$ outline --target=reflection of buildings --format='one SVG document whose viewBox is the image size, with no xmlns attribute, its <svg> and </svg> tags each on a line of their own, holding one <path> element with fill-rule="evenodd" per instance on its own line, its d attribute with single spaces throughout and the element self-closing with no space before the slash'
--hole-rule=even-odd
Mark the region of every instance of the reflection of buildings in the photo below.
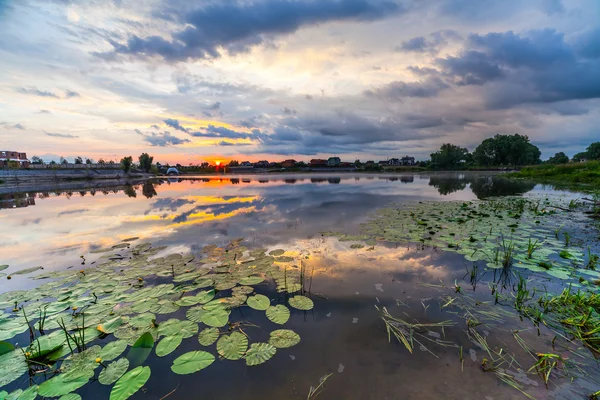
<svg viewBox="0 0 600 400">
<path fill-rule="evenodd" d="M 23 193 L 15 194 L 0 195 L 0 209 L 19 208 L 31 206 L 35 206 L 35 194 Z"/>
</svg>

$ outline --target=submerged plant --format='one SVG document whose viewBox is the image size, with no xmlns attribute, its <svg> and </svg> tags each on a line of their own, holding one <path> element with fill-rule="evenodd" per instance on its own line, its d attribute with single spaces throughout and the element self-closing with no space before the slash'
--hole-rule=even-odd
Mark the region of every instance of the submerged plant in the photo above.
<svg viewBox="0 0 600 400">
<path fill-rule="evenodd" d="M 530 259 L 531 259 L 534 252 L 537 248 L 541 247 L 541 245 L 538 240 L 535 240 L 534 243 L 530 237 L 528 241 L 527 254 L 527 258 Z"/>
<path fill-rule="evenodd" d="M 307 396 L 307 400 L 311 400 L 316 398 L 321 392 L 323 388 L 325 383 L 333 374 L 331 373 L 329 374 L 324 376 L 320 378 L 319 383 L 320 384 L 315 387 L 310 386 L 309 391 Z"/>
<path fill-rule="evenodd" d="M 559 364 L 559 362 L 564 362 L 563 358 L 558 355 L 550 353 L 537 353 L 538 360 L 528 371 L 536 370 L 544 382 L 547 387 L 550 376 L 552 372 Z"/>
</svg>

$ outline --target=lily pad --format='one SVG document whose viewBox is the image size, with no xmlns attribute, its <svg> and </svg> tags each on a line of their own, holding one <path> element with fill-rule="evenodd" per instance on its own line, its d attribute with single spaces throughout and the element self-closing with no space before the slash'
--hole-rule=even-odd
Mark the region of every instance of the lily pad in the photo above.
<svg viewBox="0 0 600 400">
<path fill-rule="evenodd" d="M 266 311 L 266 315 L 269 320 L 277 324 L 283 325 L 289 320 L 290 316 L 290 310 L 286 306 L 282 305 L 278 305 L 274 306 L 270 306 Z"/>
<path fill-rule="evenodd" d="M 99 383 L 106 385 L 110 385 L 117 381 L 126 372 L 129 367 L 129 362 L 126 358 L 122 358 L 109 364 L 100 373 L 98 379 Z"/>
<path fill-rule="evenodd" d="M 276 352 L 276 348 L 272 345 L 267 343 L 253 343 L 250 347 L 246 353 L 246 364 L 249 366 L 254 366 L 259 365 L 264 363 L 274 356 Z"/>
<path fill-rule="evenodd" d="M 304 296 L 297 295 L 289 299 L 289 305 L 297 309 L 307 311 L 307 310 L 311 310 L 314 306 L 314 305 L 313 301 L 309 298 Z"/>
<path fill-rule="evenodd" d="M 294 331 L 285 329 L 277 330 L 271 332 L 269 343 L 270 344 L 277 348 L 288 348 L 294 346 L 300 342 L 300 336 L 296 333 Z"/>
<path fill-rule="evenodd" d="M 123 375 L 117 382 L 111 391 L 109 400 L 123 400 L 127 399 L 137 392 L 139 389 L 143 387 L 150 377 L 151 373 L 150 367 L 144 366 L 145 367 L 140 366 Z"/>
<path fill-rule="evenodd" d="M 209 346 L 213 344 L 217 339 L 219 336 L 219 332 L 218 328 L 206 328 L 199 333 L 198 338 L 200 344 L 204 346 Z"/>
<path fill-rule="evenodd" d="M 198 323 L 202 322 L 202 316 L 208 312 L 201 307 L 199 306 L 196 307 L 193 307 L 187 310 L 186 314 L 186 318 L 193 322 Z"/>
<path fill-rule="evenodd" d="M 72 370 L 68 372 L 57 375 L 39 385 L 38 392 L 39 395 L 45 397 L 59 397 L 70 393 L 84 386 L 94 374 L 94 372 L 87 369 L 81 370 Z"/>
<path fill-rule="evenodd" d="M 14 350 L 0 356 L 0 387 L 4 386 L 21 377 L 28 369 L 25 358 L 20 350 Z"/>
<path fill-rule="evenodd" d="M 122 354 L 127 347 L 127 342 L 123 340 L 117 340 L 108 343 L 107 345 L 102 348 L 98 357 L 105 361 L 111 361 L 115 359 Z"/>
<path fill-rule="evenodd" d="M 222 327 L 226 325 L 229 319 L 230 314 L 229 310 L 221 309 L 218 308 L 213 310 L 209 311 L 202 315 L 201 320 L 203 323 L 211 327 Z"/>
<path fill-rule="evenodd" d="M 183 339 L 182 335 L 176 334 L 177 335 L 167 336 L 161 340 L 158 344 L 156 348 L 156 356 L 163 357 L 173 352 L 181 343 Z"/>
<path fill-rule="evenodd" d="M 193 336 L 198 333 L 198 324 L 192 321 L 174 319 L 170 319 L 167 321 L 161 322 L 158 327 L 158 332 L 160 336 L 167 336 L 180 335 L 183 339 L 188 338 Z"/>
<path fill-rule="evenodd" d="M 151 333 L 146 332 L 141 336 L 137 340 L 129 351 L 127 357 L 127 358 L 132 366 L 138 366 L 142 364 L 147 358 L 150 354 L 154 345 L 154 339 Z"/>
<path fill-rule="evenodd" d="M 215 295 L 215 290 L 213 289 L 214 290 L 205 291 L 201 291 L 195 295 L 196 299 L 197 297 L 198 303 L 203 304 L 207 303 L 213 299 Z"/>
<path fill-rule="evenodd" d="M 244 277 L 238 282 L 242 285 L 254 285 L 262 283 L 265 280 L 260 276 L 246 276 L 248 277 Z"/>
<path fill-rule="evenodd" d="M 217 343 L 217 352 L 223 357 L 230 360 L 239 360 L 243 356 L 246 351 L 248 347 L 248 338 L 243 334 L 239 332 L 233 332 L 229 335 L 222 336 Z"/>
<path fill-rule="evenodd" d="M 266 296 L 259 294 L 247 298 L 247 302 L 248 306 L 256 310 L 260 310 L 262 311 L 267 310 L 267 309 L 270 305 L 270 299 Z"/>
<path fill-rule="evenodd" d="M 82 400 L 82 397 L 78 394 L 74 393 L 70 393 L 60 397 L 59 400 Z M 19 400 L 21 400 L 21 397 L 19 397 Z"/>
<path fill-rule="evenodd" d="M 175 373 L 181 375 L 189 374 L 197 372 L 207 367 L 212 364 L 215 360 L 214 355 L 204 351 L 193 351 L 184 354 L 174 360 L 171 370 Z"/>
</svg>

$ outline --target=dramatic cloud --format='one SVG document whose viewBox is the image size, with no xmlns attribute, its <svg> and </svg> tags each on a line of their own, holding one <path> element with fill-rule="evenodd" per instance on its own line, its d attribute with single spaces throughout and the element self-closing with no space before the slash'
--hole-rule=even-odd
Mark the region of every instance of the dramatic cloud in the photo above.
<svg viewBox="0 0 600 400">
<path fill-rule="evenodd" d="M 255 138 L 260 135 L 260 131 L 253 131 L 253 134 L 243 132 L 239 132 L 228 128 L 222 127 L 217 127 L 213 125 L 209 125 L 204 131 L 192 132 L 189 134 L 195 137 L 216 138 L 241 139 L 251 139 Z"/>
<path fill-rule="evenodd" d="M 365 95 L 391 101 L 400 101 L 404 98 L 409 97 L 420 97 L 424 98 L 436 96 L 440 91 L 449 87 L 449 85 L 439 78 L 433 77 L 420 82 L 409 82 L 409 83 L 400 81 L 392 82 L 382 87 L 372 90 L 365 91 Z"/>
<path fill-rule="evenodd" d="M 148 143 L 152 146 L 163 147 L 173 145 L 177 145 L 187 143 L 191 141 L 188 139 L 182 139 L 175 136 L 166 131 L 162 133 L 155 133 L 153 132 L 148 134 L 144 133 L 138 129 L 136 129 L 135 132 L 143 137 L 143 140 Z"/>
<path fill-rule="evenodd" d="M 49 132 L 45 132 L 45 135 L 52 137 L 70 139 L 75 139 L 80 137 L 75 135 L 70 134 L 54 133 Z"/>
<path fill-rule="evenodd" d="M 459 34 L 452 30 L 445 30 L 432 33 L 427 37 L 421 36 L 415 37 L 403 42 L 400 46 L 396 47 L 396 51 L 437 54 L 443 46 L 446 46 L 450 40 L 462 40 Z"/>
<path fill-rule="evenodd" d="M 184 132 L 188 132 L 188 129 L 185 128 L 181 125 L 180 124 L 178 120 L 172 119 L 166 119 L 162 121 L 168 126 L 180 131 Z"/>
<path fill-rule="evenodd" d="M 372 21 L 405 11 L 399 3 L 383 0 L 350 0 L 294 1 L 274 0 L 276 1 L 242 2 L 238 1 L 210 3 L 202 8 L 186 12 L 170 9 L 164 17 L 175 20 L 187 27 L 171 34 L 172 39 L 166 39 L 160 36 L 140 37 L 134 34 L 124 44 L 109 40 L 114 49 L 111 53 L 98 54 L 106 58 L 111 58 L 120 54 L 142 57 L 158 56 L 170 61 L 184 61 L 190 59 L 220 58 L 222 51 L 235 54 L 248 51 L 252 47 L 267 42 L 274 36 L 293 33 L 303 26 L 310 26 L 332 21 Z"/>
</svg>

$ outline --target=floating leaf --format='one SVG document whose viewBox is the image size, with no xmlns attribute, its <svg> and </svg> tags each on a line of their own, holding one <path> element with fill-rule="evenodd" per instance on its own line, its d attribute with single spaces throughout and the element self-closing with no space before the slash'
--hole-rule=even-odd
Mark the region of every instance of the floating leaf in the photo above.
<svg viewBox="0 0 600 400">
<path fill-rule="evenodd" d="M 37 385 L 33 385 L 28 388 L 21 393 L 16 399 L 17 400 L 34 400 L 38 395 L 38 387 Z M 0 398 L 2 398 L 1 395 Z"/>
<path fill-rule="evenodd" d="M 136 341 L 128 353 L 127 358 L 132 366 L 138 366 L 142 364 L 147 358 L 151 352 L 154 345 L 154 339 L 151 333 L 146 332 Z"/>
<path fill-rule="evenodd" d="M 274 306 L 270 306 L 266 311 L 266 315 L 269 320 L 277 324 L 283 325 L 289 320 L 290 316 L 290 310 L 286 306 L 282 305 L 278 305 Z"/>
<path fill-rule="evenodd" d="M 10 266 L 5 264 L 4 265 L 0 265 L 0 271 L 2 271 L 8 268 Z"/>
<path fill-rule="evenodd" d="M 0 356 L 0 387 L 7 385 L 20 377 L 28 370 L 28 367 L 22 352 L 19 350 L 14 350 Z"/>
<path fill-rule="evenodd" d="M 277 330 L 271 332 L 269 343 L 270 344 L 277 348 L 288 348 L 294 346 L 300 342 L 300 336 L 296 333 L 294 331 L 285 329 Z"/>
<path fill-rule="evenodd" d="M 193 336 L 198 333 L 198 324 L 192 321 L 174 319 L 170 319 L 167 321 L 161 322 L 158 327 L 158 332 L 160 336 L 168 336 L 179 335 L 183 338 L 188 338 Z"/>
<path fill-rule="evenodd" d="M 233 332 L 229 335 L 225 335 L 220 338 L 217 343 L 217 352 L 223 357 L 230 360 L 236 360 L 241 359 L 248 347 L 248 338 L 243 334 L 239 332 Z"/>
<path fill-rule="evenodd" d="M 186 318 L 187 318 L 191 321 L 198 323 L 202 322 L 202 316 L 208 312 L 201 307 L 202 306 L 196 306 L 198 307 L 193 307 L 187 310 L 186 314 Z"/>
<path fill-rule="evenodd" d="M 115 359 L 123 353 L 127 346 L 127 342 L 123 340 L 118 340 L 111 342 L 104 346 L 100 352 L 98 357 L 105 361 L 111 361 Z"/>
<path fill-rule="evenodd" d="M 205 291 L 201 291 L 195 295 L 196 299 L 197 297 L 198 303 L 203 304 L 207 303 L 213 299 L 215 295 L 215 290 L 213 289 L 214 290 Z"/>
<path fill-rule="evenodd" d="M 260 283 L 264 281 L 264 279 L 260 276 L 246 276 L 248 277 L 244 277 L 238 282 L 242 285 L 255 285 Z"/>
<path fill-rule="evenodd" d="M 259 365 L 267 361 L 274 356 L 276 352 L 276 348 L 270 344 L 266 343 L 253 343 L 248 350 L 246 354 L 246 364 L 249 366 L 254 366 Z"/>
<path fill-rule="evenodd" d="M 106 385 L 110 385 L 117 381 L 126 372 L 129 367 L 129 362 L 126 358 L 122 358 L 107 365 L 107 367 L 103 369 L 99 375 L 98 380 L 100 384 Z"/>
<path fill-rule="evenodd" d="M 200 344 L 204 346 L 209 346 L 215 342 L 219 336 L 219 332 L 218 328 L 206 328 L 199 333 L 198 338 Z"/>
<path fill-rule="evenodd" d="M 57 375 L 39 385 L 38 394 L 43 397 L 59 397 L 70 393 L 84 386 L 94 374 L 93 369 L 91 372 L 89 369 L 77 370 L 73 369 L 68 372 Z"/>
<path fill-rule="evenodd" d="M 19 270 L 12 273 L 10 274 L 13 275 L 23 275 L 27 274 L 43 269 L 43 267 L 39 266 L 37 267 L 33 267 Z"/>
<path fill-rule="evenodd" d="M 3 341 L 0 341 L 0 356 L 15 350 L 15 347 L 11 343 Z"/>
<path fill-rule="evenodd" d="M 211 327 L 222 327 L 226 325 L 229 319 L 230 314 L 229 310 L 221 309 L 216 309 L 209 311 L 202 315 L 201 320 L 203 323 Z"/>
<path fill-rule="evenodd" d="M 182 307 L 192 306 L 198 304 L 198 299 L 194 296 L 185 296 L 178 299 L 180 300 L 175 301 L 175 304 Z"/>
<path fill-rule="evenodd" d="M 78 394 L 74 393 L 70 393 L 60 397 L 59 400 L 82 400 L 81 396 Z M 19 400 L 21 400 L 21 397 L 19 397 Z"/>
<path fill-rule="evenodd" d="M 172 336 L 167 336 L 161 340 L 158 344 L 156 348 L 156 356 L 163 357 L 173 352 L 181 343 L 183 338 L 182 335 L 177 334 Z"/>
<path fill-rule="evenodd" d="M 248 306 L 256 310 L 263 310 L 261 311 L 267 310 L 267 309 L 270 305 L 270 299 L 266 296 L 259 294 L 247 298 L 247 302 Z"/>
<path fill-rule="evenodd" d="M 114 333 L 118 327 L 127 322 L 128 318 L 126 318 L 122 316 L 118 316 L 103 323 L 99 325 L 98 324 L 97 330 L 101 332 L 102 333 L 107 334 Z"/>
<path fill-rule="evenodd" d="M 314 303 L 313 302 L 310 298 L 303 296 L 298 295 L 289 299 L 289 305 L 297 309 L 307 311 L 305 310 L 310 310 L 314 307 Z"/>
<path fill-rule="evenodd" d="M 117 382 L 110 393 L 110 400 L 123 400 L 127 399 L 137 392 L 148 380 L 151 374 L 150 368 L 146 366 L 140 366 L 123 375 Z"/>
<path fill-rule="evenodd" d="M 175 373 L 181 375 L 189 374 L 197 372 L 207 367 L 213 363 L 215 359 L 213 355 L 207 352 L 203 351 L 193 351 L 184 354 L 174 360 L 171 370 Z"/>
</svg>

